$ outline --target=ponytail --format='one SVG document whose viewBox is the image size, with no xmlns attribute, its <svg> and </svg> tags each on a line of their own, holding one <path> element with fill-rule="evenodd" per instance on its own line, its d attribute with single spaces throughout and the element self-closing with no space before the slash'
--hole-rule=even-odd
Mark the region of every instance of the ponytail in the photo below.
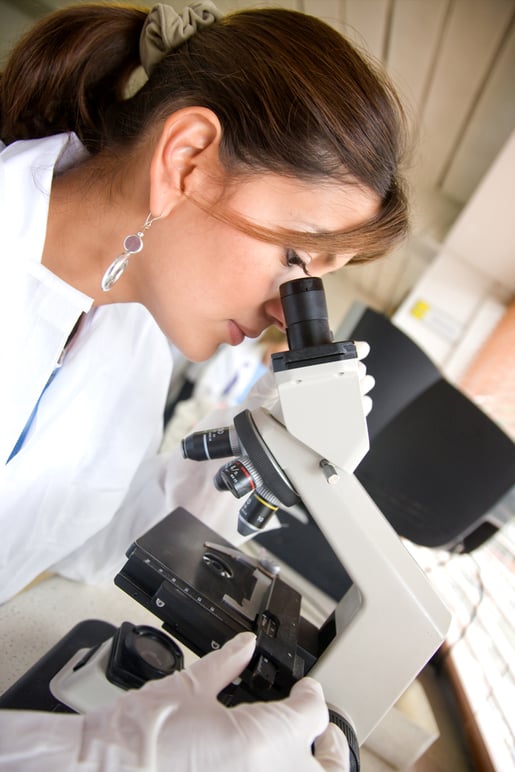
<svg viewBox="0 0 515 772">
<path fill-rule="evenodd" d="M 19 139 L 36 138 L 73 130 L 90 150 L 99 150 L 103 144 L 105 115 L 110 107 L 124 98 L 129 78 L 139 64 L 139 36 L 149 10 L 128 6 L 107 6 L 91 3 L 60 10 L 44 18 L 29 30 L 15 47 L 0 80 L 0 138 L 7 144 Z"/>
</svg>

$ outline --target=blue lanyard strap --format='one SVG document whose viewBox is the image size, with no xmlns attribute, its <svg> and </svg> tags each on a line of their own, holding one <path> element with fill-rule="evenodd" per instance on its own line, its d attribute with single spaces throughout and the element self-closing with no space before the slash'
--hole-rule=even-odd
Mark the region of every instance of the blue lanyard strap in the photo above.
<svg viewBox="0 0 515 772">
<path fill-rule="evenodd" d="M 60 365 L 54 369 L 40 395 L 29 417 L 27 422 L 20 435 L 6 463 L 8 463 L 15 457 L 22 447 L 36 415 L 41 399 L 55 377 L 60 368 Z"/>
</svg>

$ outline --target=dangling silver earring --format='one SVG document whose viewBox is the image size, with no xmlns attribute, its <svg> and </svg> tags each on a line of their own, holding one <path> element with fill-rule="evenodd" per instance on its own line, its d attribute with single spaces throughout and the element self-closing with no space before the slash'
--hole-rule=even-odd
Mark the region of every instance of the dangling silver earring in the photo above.
<svg viewBox="0 0 515 772">
<path fill-rule="evenodd" d="M 123 244 L 124 252 L 117 257 L 109 266 L 103 276 L 101 283 L 101 287 L 104 292 L 108 292 L 120 278 L 127 268 L 131 255 L 138 253 L 143 249 L 143 240 L 145 233 L 155 221 L 159 219 L 162 215 L 154 217 L 149 213 L 141 230 L 134 234 L 130 234 L 124 239 Z"/>
</svg>

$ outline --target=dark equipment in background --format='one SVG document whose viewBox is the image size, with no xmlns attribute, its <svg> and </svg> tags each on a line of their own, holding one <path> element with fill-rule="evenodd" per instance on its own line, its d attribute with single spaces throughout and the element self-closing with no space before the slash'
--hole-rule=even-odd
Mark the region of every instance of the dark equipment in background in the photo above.
<svg viewBox="0 0 515 772">
<path fill-rule="evenodd" d="M 377 381 L 373 392 L 374 408 L 368 420 L 371 449 L 356 471 L 356 475 L 399 534 L 420 545 L 456 551 L 469 551 L 476 548 L 494 533 L 502 523 L 496 516 L 496 509 L 515 485 L 515 445 L 505 432 L 465 395 L 446 380 L 422 350 L 386 317 L 367 308 L 354 327 L 353 338 L 368 340 L 372 348 L 366 364 Z"/>
</svg>

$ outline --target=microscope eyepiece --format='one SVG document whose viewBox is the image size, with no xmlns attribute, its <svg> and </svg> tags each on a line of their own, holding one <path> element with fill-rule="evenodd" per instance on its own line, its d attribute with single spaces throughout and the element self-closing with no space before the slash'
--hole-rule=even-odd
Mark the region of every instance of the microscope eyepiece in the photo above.
<svg viewBox="0 0 515 772">
<path fill-rule="evenodd" d="M 327 305 L 322 280 L 317 277 L 306 277 L 284 283 L 280 288 L 280 295 L 286 323 L 289 349 L 292 351 L 309 347 L 322 345 L 333 342 L 333 337 L 329 327 Z"/>
</svg>

